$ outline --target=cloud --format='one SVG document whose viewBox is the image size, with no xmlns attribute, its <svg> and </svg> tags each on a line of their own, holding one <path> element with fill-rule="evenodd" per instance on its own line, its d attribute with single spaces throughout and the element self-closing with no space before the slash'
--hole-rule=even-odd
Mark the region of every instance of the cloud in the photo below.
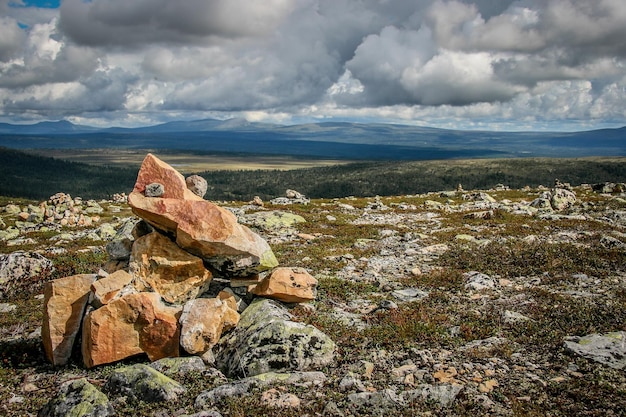
<svg viewBox="0 0 626 417">
<path fill-rule="evenodd" d="M 15 59 L 0 66 L 0 88 L 20 88 L 35 85 L 69 82 L 92 73 L 97 68 L 98 60 L 96 52 L 92 50 L 56 41 L 52 35 L 56 29 L 54 21 L 49 23 L 35 25 L 30 32 L 24 46 L 24 55 L 18 59 Z"/>
<path fill-rule="evenodd" d="M 114 46 L 125 48 L 158 42 L 173 43 L 202 42 L 213 36 L 229 38 L 247 36 L 262 36 L 271 32 L 294 6 L 294 0 L 187 0 L 183 2 L 174 2 L 167 0 L 107 0 L 88 2 L 81 0 L 67 0 L 62 3 L 60 11 L 60 29 L 76 43 L 92 46 Z"/>
<path fill-rule="evenodd" d="M 129 123 L 165 120 L 182 115 L 248 115 L 257 119 L 285 120 L 291 114 L 295 120 L 361 117 L 403 121 L 427 120 L 433 123 L 488 123 L 489 119 L 505 125 L 532 121 L 625 120 L 623 95 L 626 82 L 626 11 L 623 0 L 213 0 L 170 1 L 166 0 L 64 0 L 59 10 L 9 6 L 9 0 L 0 0 L 0 117 L 7 121 L 19 114 L 40 117 L 60 115 L 82 120 L 92 116 L 99 124 L 125 113 Z"/>
<path fill-rule="evenodd" d="M 542 28 L 545 32 L 546 39 L 553 45 L 573 49 L 573 52 L 583 53 L 592 57 L 611 55 L 626 57 L 626 7 L 622 0 L 599 0 L 588 2 L 584 2 L 572 0 L 554 0 L 549 2 L 543 13 Z"/>
<path fill-rule="evenodd" d="M 53 118 L 64 118 L 78 114 L 84 114 L 116 111 L 125 109 L 126 97 L 129 83 L 132 82 L 132 76 L 125 74 L 120 69 L 112 72 L 96 71 L 88 78 L 81 81 L 77 81 L 62 83 L 35 85 L 7 94 L 0 89 L 0 101 L 5 112 L 23 117 L 23 113 Z"/>
<path fill-rule="evenodd" d="M 14 57 L 19 52 L 26 37 L 22 30 L 19 27 L 15 20 L 7 17 L 0 17 L 0 62 L 5 62 Z"/>
</svg>

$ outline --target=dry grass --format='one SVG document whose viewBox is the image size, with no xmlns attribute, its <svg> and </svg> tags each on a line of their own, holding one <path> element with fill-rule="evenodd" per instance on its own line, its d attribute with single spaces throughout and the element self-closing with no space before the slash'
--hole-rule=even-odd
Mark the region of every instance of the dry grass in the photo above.
<svg viewBox="0 0 626 417">
<path fill-rule="evenodd" d="M 215 404 L 223 416 L 258 416 L 321 415 L 331 400 L 348 416 L 380 415 L 373 409 L 355 409 L 338 386 L 347 372 L 358 372 L 368 390 L 377 391 L 387 388 L 412 389 L 391 379 L 390 370 L 407 363 L 417 364 L 424 373 L 423 383 L 437 384 L 435 371 L 455 367 L 464 391 L 451 409 L 440 409 L 429 403 L 419 402 L 385 410 L 387 415 L 514 415 L 518 416 L 621 415 L 626 408 L 626 378 L 623 373 L 569 353 L 563 347 L 564 336 L 626 330 L 626 251 L 604 247 L 599 240 L 605 235 L 618 236 L 615 226 L 603 221 L 545 220 L 498 211 L 492 219 L 468 219 L 463 212 L 438 212 L 441 232 L 419 223 L 363 225 L 353 223 L 374 198 L 316 200 L 307 206 L 265 206 L 269 209 L 286 210 L 303 216 L 308 222 L 297 225 L 297 232 L 316 236 L 313 240 L 299 238 L 272 246 L 281 264 L 307 267 L 319 278 L 318 295 L 314 310 L 298 308 L 293 311 L 299 321 L 312 324 L 329 335 L 339 346 L 336 362 L 323 370 L 329 379 L 324 386 L 313 389 L 297 386 L 282 387 L 283 391 L 295 394 L 303 401 L 299 410 L 269 408 L 261 403 L 261 392 Z M 68 245 L 69 253 L 52 257 L 56 270 L 21 284 L 9 301 L 18 307 L 13 312 L 0 315 L 0 414 L 14 417 L 35 414 L 55 392 L 62 380 L 83 375 L 99 385 L 114 368 L 145 359 L 139 358 L 89 370 L 83 369 L 76 355 L 68 367 L 54 369 L 44 361 L 39 338 L 29 336 L 40 326 L 42 301 L 37 296 L 46 280 L 77 273 L 95 272 L 105 259 L 103 252 L 79 252 L 89 242 L 77 241 Z M 374 282 L 346 278 L 342 273 L 344 267 L 359 260 L 380 255 L 381 245 L 354 246 L 359 239 L 380 240 L 382 229 L 425 234 L 420 246 L 445 243 L 450 249 L 442 255 L 429 257 L 424 273 L 384 277 L 400 288 L 416 287 L 429 293 L 423 300 L 401 303 Z M 149 404 L 133 400 L 115 405 L 118 416 L 157 416 L 193 414 L 193 402 L 198 393 L 219 383 L 197 373 L 180 378 L 189 391 L 175 404 Z M 389 213 L 421 213 L 427 211 L 423 203 L 430 199 L 453 205 L 463 204 L 462 199 L 430 195 L 383 198 Z M 356 312 L 366 327 L 361 329 L 337 318 L 336 310 L 357 301 L 376 306 L 385 301 L 397 302 L 397 307 Z M 467 291 L 463 273 L 474 270 L 511 282 L 493 290 Z M 499 385 L 483 396 L 503 408 L 483 408 L 474 374 L 485 377 L 492 368 Z M 626 208 L 623 203 L 591 193 L 579 192 L 579 198 L 593 205 L 597 211 Z M 492 193 L 498 200 L 529 201 L 534 193 L 513 190 Z M 576 294 L 577 274 L 584 274 L 600 283 L 586 289 L 593 295 Z M 460 242 L 454 236 L 465 232 L 492 241 L 487 244 Z M 524 315 L 529 320 L 517 323 L 506 322 L 503 318 L 508 309 Z M 505 342 L 465 349 L 466 345 L 496 336 Z M 369 378 L 362 375 L 363 362 L 376 364 Z M 50 236 L 46 233 L 31 235 L 43 245 Z M 559 235 L 576 232 L 575 240 L 558 240 Z M 355 211 L 337 209 L 338 202 L 357 207 Z M 421 360 L 425 351 L 433 356 L 432 363 Z M 415 205 L 415 209 L 396 208 L 400 203 Z M 529 235 L 538 236 L 537 241 L 523 239 Z M 31 383 L 37 387 L 32 392 L 25 389 Z M 16 249 L 0 246 L 3 253 Z M 22 403 L 11 400 L 22 396 Z"/>
<path fill-rule="evenodd" d="M 28 153 L 74 162 L 78 162 L 93 165 L 104 165 L 126 167 L 139 167 L 147 152 L 156 153 L 162 159 L 182 173 L 186 174 L 209 171 L 228 170 L 288 170 L 346 164 L 352 161 L 339 160 L 295 158 L 287 156 L 243 155 L 221 154 L 208 154 L 173 152 L 163 150 L 111 149 L 73 149 L 69 150 L 55 149 L 32 149 Z"/>
</svg>

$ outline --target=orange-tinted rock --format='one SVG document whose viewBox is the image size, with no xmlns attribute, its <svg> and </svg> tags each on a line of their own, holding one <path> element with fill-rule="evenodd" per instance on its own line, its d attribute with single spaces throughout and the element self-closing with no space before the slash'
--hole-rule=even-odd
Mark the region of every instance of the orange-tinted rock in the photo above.
<svg viewBox="0 0 626 417">
<path fill-rule="evenodd" d="M 94 282 L 91 286 L 91 289 L 94 295 L 94 304 L 98 307 L 107 304 L 117 296 L 123 288 L 130 284 L 132 280 L 132 276 L 127 272 L 123 270 L 119 270 L 111 274 Z"/>
<path fill-rule="evenodd" d="M 244 276 L 270 269 L 279 264 L 266 241 L 246 227 L 238 223 L 235 215 L 229 211 L 205 200 L 189 191 L 182 176 L 170 166 L 148 154 L 139 173 L 135 189 L 128 197 L 128 201 L 134 212 L 156 228 L 175 235 L 178 246 L 204 259 L 214 267 L 228 274 Z M 144 197 L 145 186 L 157 181 L 165 186 L 165 193 L 162 198 Z"/>
<path fill-rule="evenodd" d="M 134 192 L 144 193 L 146 188 L 149 184 L 156 183 L 163 185 L 164 189 L 164 194 L 160 197 L 165 198 L 201 200 L 201 198 L 189 190 L 183 176 L 169 165 L 153 155 L 149 153 L 143 160 L 133 191 Z"/>
<path fill-rule="evenodd" d="M 138 239 L 134 242 L 131 256 L 130 269 L 135 281 L 134 285 L 140 291 L 152 290 L 157 292 L 167 301 L 171 303 L 182 304 L 189 300 L 197 297 L 207 289 L 213 276 L 204 266 L 202 259 L 182 250 L 168 238 L 157 232 L 153 232 Z"/>
<path fill-rule="evenodd" d="M 307 272 L 304 268 L 294 267 L 277 268 L 249 291 L 257 295 L 274 299 L 287 303 L 304 302 L 314 300 L 316 296 L 316 292 L 317 280 Z"/>
<path fill-rule="evenodd" d="M 82 352 L 85 366 L 89 368 L 102 364 L 115 362 L 145 352 L 151 361 L 157 360 L 165 357 L 179 357 L 179 330 L 178 319 L 181 307 L 169 307 L 164 304 L 157 293 L 137 293 L 124 296 L 86 315 L 83 326 L 83 337 Z"/>
<path fill-rule="evenodd" d="M 234 294 L 230 292 L 222 290 L 219 294 L 218 292 L 217 298 L 221 300 L 227 304 L 227 306 L 235 311 L 238 311 L 237 299 L 236 299 Z"/>
<path fill-rule="evenodd" d="M 216 344 L 219 340 L 223 331 L 229 330 L 237 325 L 239 321 L 239 315 L 236 310 L 232 309 L 228 301 L 217 298 L 205 299 L 207 298 L 199 298 L 186 303 L 180 319 L 181 325 L 181 330 L 180 343 L 184 350 L 191 354 L 201 354 L 207 351 Z"/>
<path fill-rule="evenodd" d="M 105 263 L 102 267 L 103 270 L 108 273 L 111 274 L 117 271 L 128 268 L 128 259 L 124 260 L 110 260 Z"/>
<path fill-rule="evenodd" d="M 71 355 L 72 350 L 89 297 L 91 284 L 96 280 L 96 274 L 82 274 L 59 279 L 46 283 L 44 289 L 44 316 L 42 330 L 42 337 L 46 358 L 54 365 L 63 365 L 67 363 Z"/>
</svg>

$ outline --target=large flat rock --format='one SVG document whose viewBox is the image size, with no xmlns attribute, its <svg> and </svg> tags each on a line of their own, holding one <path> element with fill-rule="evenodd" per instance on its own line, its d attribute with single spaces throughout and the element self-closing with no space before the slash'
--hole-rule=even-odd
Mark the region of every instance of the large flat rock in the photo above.
<svg viewBox="0 0 626 417">
<path fill-rule="evenodd" d="M 69 361 L 77 334 L 80 328 L 81 322 L 89 297 L 91 285 L 96 281 L 96 274 L 80 274 L 59 279 L 46 283 L 44 289 L 44 316 L 42 330 L 42 337 L 44 349 L 47 359 L 54 365 L 64 365 Z"/>
<path fill-rule="evenodd" d="M 170 307 L 165 305 L 157 293 L 147 293 L 143 292 L 124 296 L 102 307 L 87 314 L 84 319 L 82 352 L 85 366 L 89 368 L 102 364 L 114 362 L 143 353 L 152 361 L 167 357 L 174 357 L 179 356 L 179 330 L 178 319 L 182 307 Z"/>
<path fill-rule="evenodd" d="M 137 239 L 134 243 L 129 267 L 134 279 L 134 285 L 140 291 L 154 291 L 160 294 L 166 302 L 177 304 L 182 304 L 201 295 L 208 288 L 213 275 L 204 266 L 202 259 L 181 249 L 172 241 L 158 232 L 154 232 Z"/>
<path fill-rule="evenodd" d="M 183 177 L 171 167 L 150 154 L 140 169 L 134 191 L 128 196 L 128 201 L 134 213 L 158 229 L 175 236 L 175 240 L 179 247 L 202 258 L 215 268 L 229 275 L 240 276 L 252 275 L 275 267 L 278 263 L 271 249 L 265 240 L 245 226 L 238 223 L 235 215 L 229 211 L 199 197 L 187 189 Z M 158 197 L 145 197 L 146 185 L 160 181 L 164 185 L 165 193 Z"/>
</svg>

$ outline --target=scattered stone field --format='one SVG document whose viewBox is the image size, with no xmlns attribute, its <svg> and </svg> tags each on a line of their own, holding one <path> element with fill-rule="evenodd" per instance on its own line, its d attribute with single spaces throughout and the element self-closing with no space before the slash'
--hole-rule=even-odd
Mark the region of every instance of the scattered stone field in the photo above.
<svg viewBox="0 0 626 417">
<path fill-rule="evenodd" d="M 280 265 L 304 269 L 317 279 L 317 298 L 309 303 L 272 304 L 293 325 L 311 325 L 336 344 L 331 361 L 305 357 L 278 370 L 267 358 L 270 371 L 251 376 L 236 358 L 247 353 L 238 349 L 228 353 L 229 369 L 220 369 L 210 357 L 186 356 L 149 361 L 146 355 L 85 369 L 78 346 L 66 366 L 54 366 L 47 361 L 42 344 L 43 292 L 45 282 L 77 274 L 97 274 L 110 260 L 105 247 L 133 214 L 123 193 L 110 200 L 87 201 L 60 193 L 43 202 L 0 198 L 0 416 L 108 415 L 169 417 L 234 416 L 620 416 L 626 411 L 626 196 L 624 183 L 572 186 L 558 182 L 549 187 L 510 189 L 504 184 L 488 190 L 445 190 L 434 193 L 407 196 L 310 200 L 296 192 L 267 202 L 217 202 L 269 243 Z M 235 290 L 245 303 L 261 310 L 258 298 L 244 286 Z M 215 276 L 207 293 L 218 293 L 226 283 Z M 68 414 L 80 404 L 83 413 Z M 252 325 L 247 338 L 257 337 Z"/>
</svg>

